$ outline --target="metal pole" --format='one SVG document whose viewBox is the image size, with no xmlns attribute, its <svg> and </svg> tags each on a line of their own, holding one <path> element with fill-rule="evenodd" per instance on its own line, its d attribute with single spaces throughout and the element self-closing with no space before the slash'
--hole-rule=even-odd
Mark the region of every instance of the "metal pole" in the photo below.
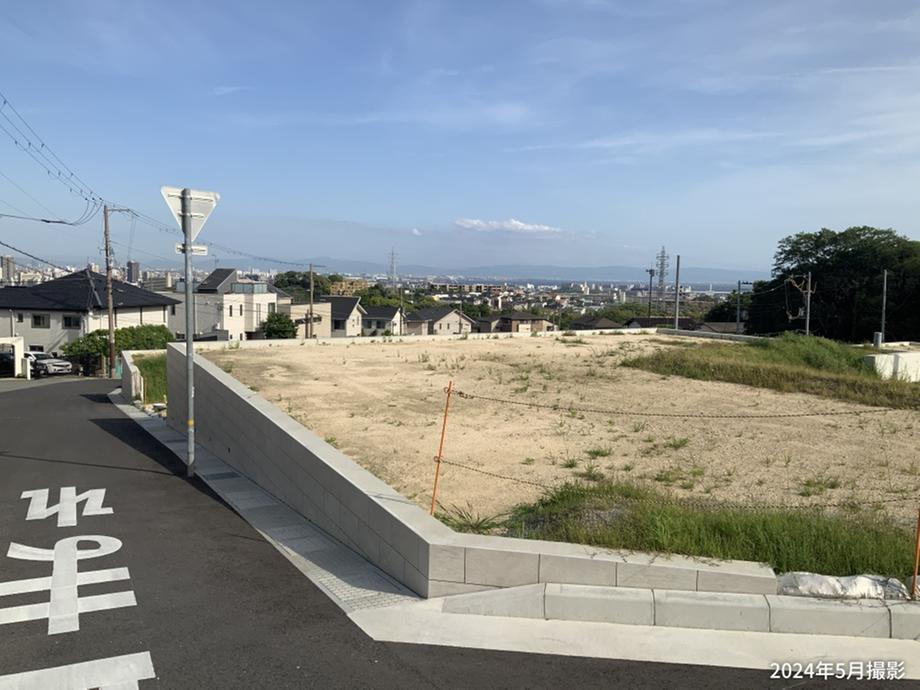
<svg viewBox="0 0 920 690">
<path fill-rule="evenodd" d="M 194 396 L 194 303 L 192 261 L 191 214 L 191 194 L 189 188 L 182 189 L 181 206 L 182 228 L 184 239 L 185 269 L 186 334 L 187 394 L 187 477 L 193 477 L 195 473 L 194 463 L 195 459 Z"/>
<path fill-rule="evenodd" d="M 308 337 L 312 339 L 313 335 L 313 326 L 314 282 L 313 266 L 312 262 L 309 266 L 310 276 L 310 292 L 309 315 L 309 330 Z"/>
<path fill-rule="evenodd" d="M 450 380 L 446 392 L 446 396 L 443 420 L 438 453 L 436 457 L 436 472 L 435 476 L 430 510 L 430 514 L 434 515 L 439 484 L 439 478 L 442 460 L 449 406 L 452 390 L 452 380 Z"/>
<path fill-rule="evenodd" d="M 911 593 L 912 599 L 916 601 L 920 598 L 920 582 L 918 582 L 918 573 L 920 573 L 920 509 L 918 509 L 917 531 L 915 553 L 915 561 Z"/>
<path fill-rule="evenodd" d="M 676 262 L 675 285 L 675 302 L 674 325 L 676 331 L 679 327 L 679 318 L 680 296 L 680 255 L 677 255 Z"/>
<path fill-rule="evenodd" d="M 651 318 L 652 306 L 652 300 L 653 278 L 655 274 L 655 269 L 646 269 L 649 274 L 649 286 L 648 309 L 648 317 Z"/>
<path fill-rule="evenodd" d="M 806 336 L 810 335 L 811 300 L 812 286 L 812 275 L 810 270 L 807 277 L 806 307 L 806 313 L 805 332 Z"/>
<path fill-rule="evenodd" d="M 880 329 L 881 335 L 881 343 L 885 341 L 886 316 L 887 306 L 887 281 L 888 269 L 883 269 L 883 285 L 882 304 L 881 325 Z"/>
<path fill-rule="evenodd" d="M 104 225 L 104 245 L 106 264 L 106 280 L 107 302 L 108 326 L 108 353 L 109 375 L 112 378 L 115 374 L 115 344 L 114 321 L 114 311 L 112 285 L 112 271 L 111 250 L 109 220 L 109 209 L 106 204 L 103 209 Z"/>
<path fill-rule="evenodd" d="M 739 280 L 737 284 L 736 301 L 736 334 L 741 334 L 741 281 Z"/>
</svg>

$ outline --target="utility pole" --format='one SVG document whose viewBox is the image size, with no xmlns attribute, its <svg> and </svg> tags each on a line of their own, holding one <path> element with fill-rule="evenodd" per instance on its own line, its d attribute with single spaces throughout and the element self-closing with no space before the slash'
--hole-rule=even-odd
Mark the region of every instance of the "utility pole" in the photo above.
<svg viewBox="0 0 920 690">
<path fill-rule="evenodd" d="M 316 265 L 310 262 L 309 266 L 310 284 L 310 292 L 308 329 L 304 330 L 308 338 L 313 338 L 314 299 L 314 268 L 321 268 L 326 266 L 320 265 Z"/>
<path fill-rule="evenodd" d="M 811 302 L 812 286 L 812 274 L 809 270 L 807 277 L 806 307 L 805 326 L 805 334 L 806 336 L 810 335 Z"/>
<path fill-rule="evenodd" d="M 736 299 L 736 334 L 741 334 L 741 282 L 739 279 L 737 284 Z"/>
<path fill-rule="evenodd" d="M 116 355 L 115 342 L 115 328 L 113 294 L 113 275 L 112 256 L 110 236 L 110 214 L 117 212 L 129 212 L 131 209 L 121 208 L 110 208 L 105 204 L 103 208 L 104 230 L 104 246 L 106 269 L 106 282 L 108 329 L 108 357 L 109 377 L 114 376 Z"/>
<path fill-rule="evenodd" d="M 884 268 L 883 273 L 882 306 L 881 321 L 880 334 L 881 332 L 881 343 L 885 342 L 886 315 L 887 307 L 887 280 L 888 270 Z"/>
<path fill-rule="evenodd" d="M 106 268 L 107 316 L 108 314 L 108 360 L 109 376 L 114 378 L 115 370 L 115 348 L 114 325 L 114 310 L 112 288 L 112 273 L 111 250 L 109 222 L 109 208 L 105 204 L 103 209 L 104 227 L 104 245 Z"/>
<path fill-rule="evenodd" d="M 651 318 L 652 306 L 652 293 L 653 279 L 656 274 L 656 270 L 654 268 L 650 268 L 645 270 L 649 275 L 649 284 L 648 307 L 648 317 Z"/>
<path fill-rule="evenodd" d="M 674 329 L 679 330 L 680 293 L 680 255 L 677 255 L 676 260 L 675 289 L 675 300 L 674 323 Z"/>
</svg>

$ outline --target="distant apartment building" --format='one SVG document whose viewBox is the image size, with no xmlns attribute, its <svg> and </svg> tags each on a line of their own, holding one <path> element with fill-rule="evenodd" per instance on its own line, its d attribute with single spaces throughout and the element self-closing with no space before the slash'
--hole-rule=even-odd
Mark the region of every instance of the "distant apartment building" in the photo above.
<svg viewBox="0 0 920 690">
<path fill-rule="evenodd" d="M 139 262 L 134 261 L 130 261 L 127 263 L 126 274 L 126 281 L 135 285 L 139 283 L 141 279 L 140 268 Z"/>
<path fill-rule="evenodd" d="M 346 296 L 351 297 L 356 293 L 367 289 L 369 285 L 367 280 L 360 278 L 355 278 L 347 277 L 335 282 L 330 285 L 330 295 L 335 296 Z"/>
<path fill-rule="evenodd" d="M 28 351 L 59 352 L 64 345 L 94 331 L 108 327 L 106 277 L 100 274 L 84 270 L 29 287 L 5 287 L 0 290 L 0 311 L 6 318 L 0 318 L 0 335 L 23 336 Z M 178 302 L 170 296 L 154 293 L 120 281 L 113 281 L 114 324 L 116 328 L 144 325 L 168 325 L 170 309 Z"/>
<path fill-rule="evenodd" d="M 267 282 L 240 279 L 236 268 L 217 268 L 194 288 L 195 318 L 194 338 L 204 340 L 219 340 L 238 341 L 260 338 L 264 321 L 277 310 L 277 294 L 271 291 Z M 172 292 L 164 293 L 178 301 L 170 310 L 169 328 L 178 335 L 185 335 L 185 298 L 184 285 L 178 282 Z"/>
<path fill-rule="evenodd" d="M 142 284 L 144 288 L 150 290 L 158 292 L 169 291 L 173 289 L 175 285 L 174 275 L 168 272 L 161 276 L 148 271 L 144 273 Z"/>
<path fill-rule="evenodd" d="M 0 284 L 5 285 L 14 285 L 16 282 L 16 264 L 14 258 L 11 256 L 8 255 L 0 257 Z"/>
</svg>

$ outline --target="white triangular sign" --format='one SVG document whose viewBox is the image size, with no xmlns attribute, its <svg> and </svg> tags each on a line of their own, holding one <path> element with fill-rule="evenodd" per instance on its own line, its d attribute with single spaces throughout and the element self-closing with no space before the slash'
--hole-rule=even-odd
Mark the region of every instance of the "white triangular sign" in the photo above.
<svg viewBox="0 0 920 690">
<path fill-rule="evenodd" d="M 195 190 L 190 190 L 191 203 L 190 214 L 191 227 L 190 240 L 194 241 L 220 198 L 218 193 L 214 192 Z M 181 230 L 182 227 L 182 196 L 183 188 L 163 186 L 161 192 Z"/>
</svg>

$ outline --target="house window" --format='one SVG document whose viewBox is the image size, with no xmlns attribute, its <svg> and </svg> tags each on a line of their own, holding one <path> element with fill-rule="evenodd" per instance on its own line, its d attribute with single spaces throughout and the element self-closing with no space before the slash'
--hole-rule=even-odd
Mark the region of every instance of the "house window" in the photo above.
<svg viewBox="0 0 920 690">
<path fill-rule="evenodd" d="M 232 317 L 233 317 L 233 305 L 229 305 L 229 316 Z"/>
<path fill-rule="evenodd" d="M 63 329 L 80 329 L 81 325 L 81 316 L 73 316 L 63 315 Z"/>
<path fill-rule="evenodd" d="M 28 351 L 33 352 L 43 352 L 44 350 L 43 346 L 39 345 L 30 345 L 28 349 Z"/>
<path fill-rule="evenodd" d="M 268 313 L 271 314 L 275 313 L 276 309 L 276 304 L 274 303 L 269 303 L 268 306 Z"/>
<path fill-rule="evenodd" d="M 23 313 L 17 313 L 17 322 L 19 323 L 23 323 Z"/>
<path fill-rule="evenodd" d="M 169 308 L 171 309 L 170 314 L 173 316 L 177 315 L 176 314 L 176 305 L 174 304 Z"/>
<path fill-rule="evenodd" d="M 50 328 L 50 314 L 32 314 L 32 328 L 41 328 L 45 329 Z"/>
</svg>

